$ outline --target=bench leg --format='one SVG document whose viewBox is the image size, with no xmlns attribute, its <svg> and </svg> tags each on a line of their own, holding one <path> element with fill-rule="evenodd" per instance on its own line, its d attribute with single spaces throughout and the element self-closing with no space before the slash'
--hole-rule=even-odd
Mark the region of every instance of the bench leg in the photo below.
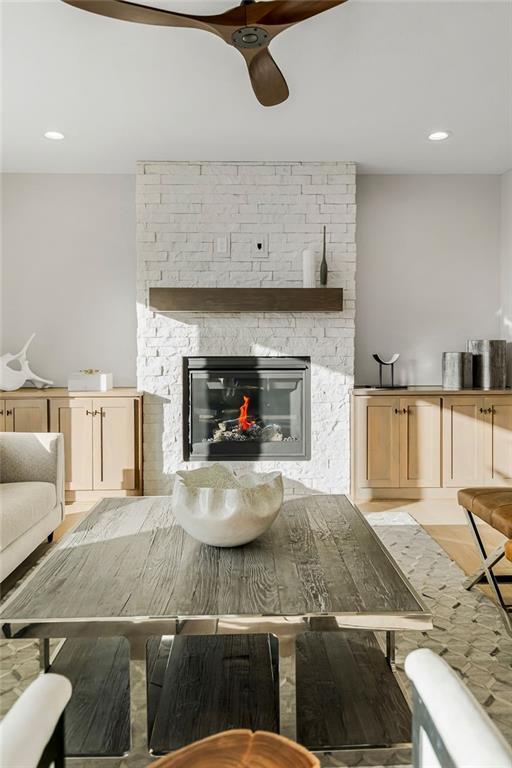
<svg viewBox="0 0 512 768">
<path fill-rule="evenodd" d="M 490 569 L 496 565 L 504 556 L 504 547 L 500 546 L 484 559 L 482 566 L 470 577 L 469 577 L 464 581 L 463 585 L 465 589 L 469 590 L 478 583 L 487 580 L 486 569 Z"/>
<path fill-rule="evenodd" d="M 512 635 L 512 618 L 509 607 L 504 600 L 499 586 L 498 579 L 491 569 L 495 566 L 504 555 L 503 547 L 489 555 L 487 553 L 472 513 L 466 509 L 466 513 L 471 533 L 478 551 L 482 559 L 482 564 L 480 569 L 464 583 L 465 588 L 469 589 L 480 580 L 485 575 L 487 582 L 491 588 L 502 614 L 503 620 L 508 633 Z"/>
<path fill-rule="evenodd" d="M 279 730 L 280 734 L 295 741 L 297 737 L 296 698 L 296 636 L 278 636 L 279 670 Z"/>
<path fill-rule="evenodd" d="M 45 673 L 49 671 L 51 665 L 50 650 L 50 642 L 49 638 L 40 638 L 39 641 L 39 665 L 41 673 Z"/>
<path fill-rule="evenodd" d="M 395 635 L 395 631 L 386 631 L 386 659 L 389 667 L 394 670 L 396 666 L 396 652 Z"/>
</svg>

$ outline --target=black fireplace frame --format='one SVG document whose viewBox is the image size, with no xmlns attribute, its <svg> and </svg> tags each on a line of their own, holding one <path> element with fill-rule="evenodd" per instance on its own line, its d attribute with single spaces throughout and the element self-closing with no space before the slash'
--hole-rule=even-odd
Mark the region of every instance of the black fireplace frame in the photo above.
<svg viewBox="0 0 512 768">
<path fill-rule="evenodd" d="M 309 357 L 276 357 L 211 356 L 207 357 L 183 357 L 183 398 L 182 409 L 183 431 L 183 457 L 185 461 L 305 461 L 311 460 L 311 361 Z M 252 443 L 236 443 L 236 453 L 233 449 L 234 443 L 217 444 L 214 456 L 206 450 L 204 455 L 194 454 L 191 439 L 191 374 L 198 371 L 223 371 L 244 372 L 280 371 L 303 371 L 303 393 L 302 414 L 303 436 L 300 452 L 292 452 L 291 443 L 258 443 L 258 453 Z M 273 447 L 274 453 L 270 453 Z"/>
</svg>

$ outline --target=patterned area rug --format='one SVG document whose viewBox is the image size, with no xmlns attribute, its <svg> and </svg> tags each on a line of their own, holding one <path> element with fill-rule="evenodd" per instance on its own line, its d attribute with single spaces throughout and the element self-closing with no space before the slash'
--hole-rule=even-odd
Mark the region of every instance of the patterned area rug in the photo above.
<svg viewBox="0 0 512 768">
<path fill-rule="evenodd" d="M 465 575 L 427 532 L 406 513 L 373 513 L 367 518 L 392 555 L 431 610 L 434 618 L 434 629 L 427 633 L 397 633 L 397 665 L 401 671 L 406 654 L 419 647 L 428 647 L 443 657 L 459 674 L 508 740 L 512 744 L 512 639 L 505 631 L 498 611 L 490 599 L 477 589 L 467 592 L 462 585 Z M 1 675 L 1 714 L 5 713 L 20 694 L 38 673 L 37 644 L 32 641 L 20 642 L 2 641 L 0 645 Z M 364 765 L 404 765 L 405 754 L 372 752 L 347 754 L 343 759 L 325 758 L 325 766 Z M 142 768 L 150 763 L 150 758 L 141 754 L 135 754 L 128 758 L 107 761 L 111 768 Z M 73 759 L 73 765 L 79 768 L 94 768 L 105 765 L 105 761 Z"/>
</svg>

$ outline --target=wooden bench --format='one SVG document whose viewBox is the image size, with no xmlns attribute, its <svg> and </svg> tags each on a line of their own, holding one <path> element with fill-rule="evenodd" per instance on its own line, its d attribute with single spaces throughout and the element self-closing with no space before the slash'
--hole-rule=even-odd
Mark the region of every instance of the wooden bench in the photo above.
<svg viewBox="0 0 512 768">
<path fill-rule="evenodd" d="M 500 589 L 500 583 L 512 581 L 512 575 L 498 575 L 493 572 L 495 565 L 504 557 L 512 562 L 512 487 L 502 487 L 488 488 L 466 488 L 458 491 L 458 502 L 465 509 L 472 534 L 478 551 L 482 560 L 482 564 L 478 571 L 464 582 L 465 589 L 471 589 L 474 585 L 483 581 L 487 581 L 492 590 L 501 609 L 507 631 L 512 635 L 512 606 L 506 604 Z M 489 555 L 483 543 L 475 518 L 479 518 L 504 535 L 508 539 Z"/>
</svg>

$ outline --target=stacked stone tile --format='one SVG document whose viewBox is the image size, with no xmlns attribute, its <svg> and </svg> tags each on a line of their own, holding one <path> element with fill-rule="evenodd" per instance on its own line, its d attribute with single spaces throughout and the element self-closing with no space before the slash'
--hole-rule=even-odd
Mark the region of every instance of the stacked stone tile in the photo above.
<svg viewBox="0 0 512 768">
<path fill-rule="evenodd" d="M 138 315 L 138 387 L 146 392 L 144 418 L 145 491 L 149 494 L 168 493 L 175 470 L 192 466 L 182 462 L 182 357 L 190 355 L 309 355 L 312 359 L 312 459 L 308 462 L 260 462 L 261 471 L 282 469 L 290 492 L 320 491 L 337 493 L 349 489 L 349 388 L 353 382 L 356 248 L 355 243 L 355 164 L 339 162 L 273 163 L 212 163 L 140 162 L 137 169 Z M 327 226 L 327 256 L 330 286 L 344 288 L 344 311 L 339 313 L 269 313 L 158 315 L 147 308 L 149 286 L 214 287 L 300 287 L 302 283 L 302 249 L 312 247 L 320 260 L 323 226 Z M 227 236 L 227 252 L 220 252 L 216 240 Z M 255 238 L 262 242 L 261 252 L 255 247 Z"/>
</svg>

